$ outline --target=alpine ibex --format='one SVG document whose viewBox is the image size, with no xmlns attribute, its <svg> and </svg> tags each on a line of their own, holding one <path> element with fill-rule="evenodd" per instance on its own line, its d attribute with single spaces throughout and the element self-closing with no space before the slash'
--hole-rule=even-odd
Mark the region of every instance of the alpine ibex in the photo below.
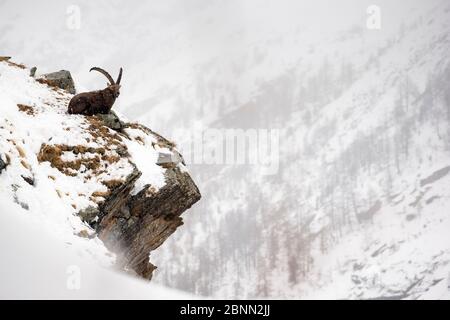
<svg viewBox="0 0 450 320">
<path fill-rule="evenodd" d="M 109 81 L 109 85 L 105 89 L 96 91 L 81 93 L 76 95 L 70 100 L 68 108 L 69 114 L 81 114 L 85 115 L 104 114 L 109 113 L 116 99 L 120 94 L 120 83 L 122 75 L 122 69 L 121 67 L 116 83 L 109 73 L 102 69 L 94 66 L 90 71 L 94 70 L 103 74 Z"/>
</svg>

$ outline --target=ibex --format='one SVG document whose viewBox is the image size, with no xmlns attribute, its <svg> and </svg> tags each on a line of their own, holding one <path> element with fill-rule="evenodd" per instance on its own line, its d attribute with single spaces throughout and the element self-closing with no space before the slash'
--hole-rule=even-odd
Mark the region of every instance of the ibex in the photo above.
<svg viewBox="0 0 450 320">
<path fill-rule="evenodd" d="M 105 89 L 96 91 L 81 93 L 76 95 L 70 100 L 68 108 L 69 114 L 80 114 L 84 115 L 105 114 L 109 113 L 116 99 L 120 94 L 120 83 L 122 75 L 122 69 L 121 67 L 116 83 L 109 73 L 102 69 L 94 66 L 90 71 L 94 70 L 103 74 L 109 80 L 110 84 Z"/>
</svg>

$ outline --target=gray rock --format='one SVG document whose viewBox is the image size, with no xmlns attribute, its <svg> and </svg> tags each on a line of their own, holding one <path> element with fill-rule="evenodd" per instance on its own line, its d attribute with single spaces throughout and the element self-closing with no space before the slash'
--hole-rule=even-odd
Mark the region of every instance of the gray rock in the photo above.
<svg viewBox="0 0 450 320">
<path fill-rule="evenodd" d="M 130 271 L 146 279 L 151 279 L 155 267 L 149 260 L 149 254 L 158 247 L 183 224 L 181 214 L 202 198 L 199 190 L 188 173 L 182 171 L 175 165 L 182 161 L 182 156 L 172 149 L 173 154 L 160 154 L 161 162 L 176 164 L 165 171 L 165 185 L 158 190 L 150 185 L 146 185 L 136 193 L 132 192 L 141 173 L 136 166 L 124 181 L 109 189 L 109 194 L 105 196 L 104 202 L 99 204 L 98 208 L 90 206 L 77 214 L 94 229 L 99 237 L 110 251 L 115 253 L 117 258 L 117 266 L 125 270 Z M 106 115 L 95 115 L 107 122 L 119 118 L 113 113 Z M 144 128 L 147 133 L 161 140 L 165 138 L 158 136 L 148 129 Z M 129 156 L 124 149 L 125 157 Z"/>
<path fill-rule="evenodd" d="M 100 211 L 98 208 L 91 206 L 90 206 L 85 209 L 78 212 L 77 214 L 82 220 L 83 221 L 88 223 L 92 223 L 95 219 L 100 213 Z"/>
<path fill-rule="evenodd" d="M 37 69 L 37 67 L 32 67 L 30 70 L 30 77 L 33 77 L 34 79 Z"/>
<path fill-rule="evenodd" d="M 98 224 L 97 230 L 99 237 L 109 249 L 117 253 L 118 265 L 127 270 L 133 270 L 137 275 L 150 280 L 153 272 L 156 268 L 148 259 L 149 253 L 159 247 L 183 222 L 180 215 L 200 199 L 201 195 L 197 187 L 190 176 L 178 168 L 166 170 L 165 176 L 166 185 L 157 191 L 149 185 L 135 195 L 129 194 L 130 188 L 117 194 L 120 199 L 114 207 L 110 207 L 107 213 Z M 127 197 L 127 202 L 123 202 L 123 197 Z M 121 205 L 127 210 L 119 209 Z"/>
<path fill-rule="evenodd" d="M 7 164 L 3 161 L 1 157 L 0 158 L 0 174 L 7 166 Z"/>
<path fill-rule="evenodd" d="M 52 85 L 57 87 L 68 91 L 69 93 L 74 94 L 76 93 L 75 86 L 73 79 L 70 72 L 66 70 L 61 70 L 61 71 L 45 74 L 43 76 L 48 82 L 48 84 Z"/>
<path fill-rule="evenodd" d="M 100 119 L 103 123 L 106 126 L 114 130 L 121 130 L 124 126 L 125 124 L 121 121 L 117 115 L 117 114 L 112 111 L 111 111 L 107 114 L 97 114 L 96 117 Z"/>
<path fill-rule="evenodd" d="M 173 162 L 172 159 L 172 154 L 170 153 L 166 153 L 160 152 L 158 155 L 157 165 L 161 165 L 165 163 L 169 163 Z"/>
<path fill-rule="evenodd" d="M 184 165 L 184 161 L 181 155 L 175 149 L 170 153 L 160 152 L 158 156 L 157 164 L 167 169 L 171 168 L 175 168 L 179 163 L 183 163 Z"/>
</svg>

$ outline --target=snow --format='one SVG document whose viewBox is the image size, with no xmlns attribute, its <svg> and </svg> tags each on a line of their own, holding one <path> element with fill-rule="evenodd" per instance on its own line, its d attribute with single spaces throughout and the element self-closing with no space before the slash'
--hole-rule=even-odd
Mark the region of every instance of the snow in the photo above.
<svg viewBox="0 0 450 320">
<path fill-rule="evenodd" d="M 72 70 L 78 88 L 97 89 L 105 83 L 87 72 L 95 64 L 113 71 L 124 66 L 123 89 L 114 108 L 167 136 L 173 136 L 176 130 L 191 133 L 195 127 L 281 129 L 279 175 L 260 177 L 255 169 L 230 165 L 217 168 L 201 164 L 192 170 L 203 196 L 202 201 L 185 218 L 184 231 L 176 234 L 151 256 L 154 262 L 164 267 L 156 271 L 153 281 L 220 298 L 360 298 L 399 297 L 412 285 L 406 299 L 448 298 L 449 224 L 448 220 L 449 174 L 424 187 L 419 181 L 449 165 L 448 96 L 449 7 L 447 0 L 377 1 L 381 9 L 382 26 L 380 30 L 366 30 L 368 1 L 278 1 L 231 1 L 198 1 L 193 5 L 178 1 L 140 5 L 140 11 L 124 2 L 80 1 L 82 24 L 78 31 L 61 27 L 65 7 L 71 1 L 45 2 L 32 11 L 13 1 L 2 3 L 0 28 L 3 32 L 0 45 L 19 61 L 38 65 L 38 70 L 52 71 L 64 68 Z M 140 163 L 156 159 L 156 154 L 140 157 L 148 151 L 136 139 L 129 148 Z M 163 182 L 161 174 L 149 171 L 139 181 L 134 193 L 149 180 L 158 187 Z M 7 191 L 8 196 L 23 201 L 28 186 L 23 183 L 17 192 Z M 181 147 L 191 142 L 193 135 L 188 134 L 177 140 Z M 45 24 L 35 22 L 34 16 L 48 16 Z M 129 129 L 130 137 L 144 136 L 141 131 Z M 378 203 L 380 208 L 372 215 L 366 213 Z M 110 13 L 99 18 L 95 12 Z M 346 67 L 350 67 L 351 75 L 344 73 Z M 78 199 L 80 207 L 89 204 Z"/>
<path fill-rule="evenodd" d="M 186 296 L 175 291 L 164 289 L 113 271 L 115 256 L 108 251 L 89 225 L 81 221 L 76 213 L 85 208 L 98 205 L 97 200 L 103 197 L 93 195 L 109 191 L 104 181 L 117 180 L 124 181 L 136 166 L 143 172 L 136 189 L 149 185 L 156 190 L 164 185 L 164 169 L 156 164 L 159 151 L 151 146 L 151 142 L 157 139 L 146 134 L 143 138 L 149 145 L 139 143 L 131 137 L 122 136 L 121 140 L 129 150 L 130 157 L 123 156 L 112 164 L 101 158 L 100 167 L 104 170 L 97 172 L 86 164 L 99 155 L 87 148 L 105 148 L 105 155 L 116 156 L 117 147 L 111 146 L 107 136 L 95 137 L 90 130 L 91 125 L 85 117 L 77 115 L 68 115 L 66 111 L 71 95 L 62 90 L 53 89 L 29 77 L 29 70 L 11 65 L 7 62 L 0 62 L 0 156 L 8 165 L 0 174 L 0 207 L 2 258 L 0 277 L 1 287 L 0 294 L 1 298 L 61 298 L 65 299 L 80 298 L 137 298 L 141 299 L 158 298 L 177 298 Z M 85 161 L 78 170 L 70 169 L 67 175 L 48 161 L 39 161 L 39 156 L 44 144 L 52 146 L 65 145 L 71 147 L 86 148 L 87 152 L 62 151 L 61 158 L 62 162 Z M 71 265 L 79 266 L 83 279 L 81 290 L 72 291 L 66 288 L 66 270 Z M 21 111 L 18 104 L 23 104 L 31 108 L 31 113 Z M 81 234 L 93 235 L 92 239 L 84 238 Z"/>
<path fill-rule="evenodd" d="M 132 190 L 132 194 L 136 194 L 144 188 L 148 183 L 157 190 L 165 185 L 165 179 L 163 174 L 164 172 L 158 167 L 153 165 L 149 165 L 149 162 L 153 164 L 157 162 L 159 153 L 165 150 L 168 154 L 172 154 L 172 152 L 166 148 L 160 148 L 156 145 L 157 141 L 154 137 L 144 134 L 143 130 L 127 128 L 126 131 L 132 140 L 127 143 L 128 150 L 132 157 L 134 162 L 141 170 L 142 175 L 141 176 L 136 183 L 134 189 Z M 152 146 L 153 150 L 148 147 L 142 147 L 145 146 Z"/>
<path fill-rule="evenodd" d="M 0 266 L 0 280 L 1 284 L 0 299 L 196 299 L 192 296 L 181 292 L 149 283 L 109 268 L 102 267 L 89 253 L 93 246 L 88 244 L 89 240 L 67 239 L 63 241 L 42 228 L 42 223 L 33 217 L 36 213 L 23 210 L 3 197 L 4 193 L 0 191 L 0 240 L 2 244 L 2 262 Z M 80 245 L 80 241 L 85 242 L 84 247 Z"/>
</svg>

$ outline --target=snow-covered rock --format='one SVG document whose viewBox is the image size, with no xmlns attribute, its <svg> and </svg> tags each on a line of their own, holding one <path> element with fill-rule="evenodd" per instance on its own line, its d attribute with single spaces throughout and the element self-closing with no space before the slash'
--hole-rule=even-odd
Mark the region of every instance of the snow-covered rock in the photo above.
<svg viewBox="0 0 450 320">
<path fill-rule="evenodd" d="M 1 159 L 0 192 L 3 202 L 20 207 L 34 217 L 39 217 L 40 223 L 66 241 L 81 243 L 103 258 L 108 250 L 116 254 L 115 263 L 121 268 L 132 271 L 150 280 L 154 267 L 149 261 L 149 253 L 161 245 L 182 223 L 181 214 L 200 199 L 200 193 L 188 173 L 174 144 L 140 124 L 123 122 L 119 128 L 110 129 L 111 123 L 103 116 L 68 115 L 67 106 L 72 96 L 69 92 L 30 77 L 29 72 L 24 66 L 7 61 L 0 61 L 0 155 Z M 171 155 L 164 164 L 158 162 L 161 155 Z M 174 165 L 168 165 L 173 157 Z M 109 264 L 114 259 L 106 259 Z"/>
</svg>

